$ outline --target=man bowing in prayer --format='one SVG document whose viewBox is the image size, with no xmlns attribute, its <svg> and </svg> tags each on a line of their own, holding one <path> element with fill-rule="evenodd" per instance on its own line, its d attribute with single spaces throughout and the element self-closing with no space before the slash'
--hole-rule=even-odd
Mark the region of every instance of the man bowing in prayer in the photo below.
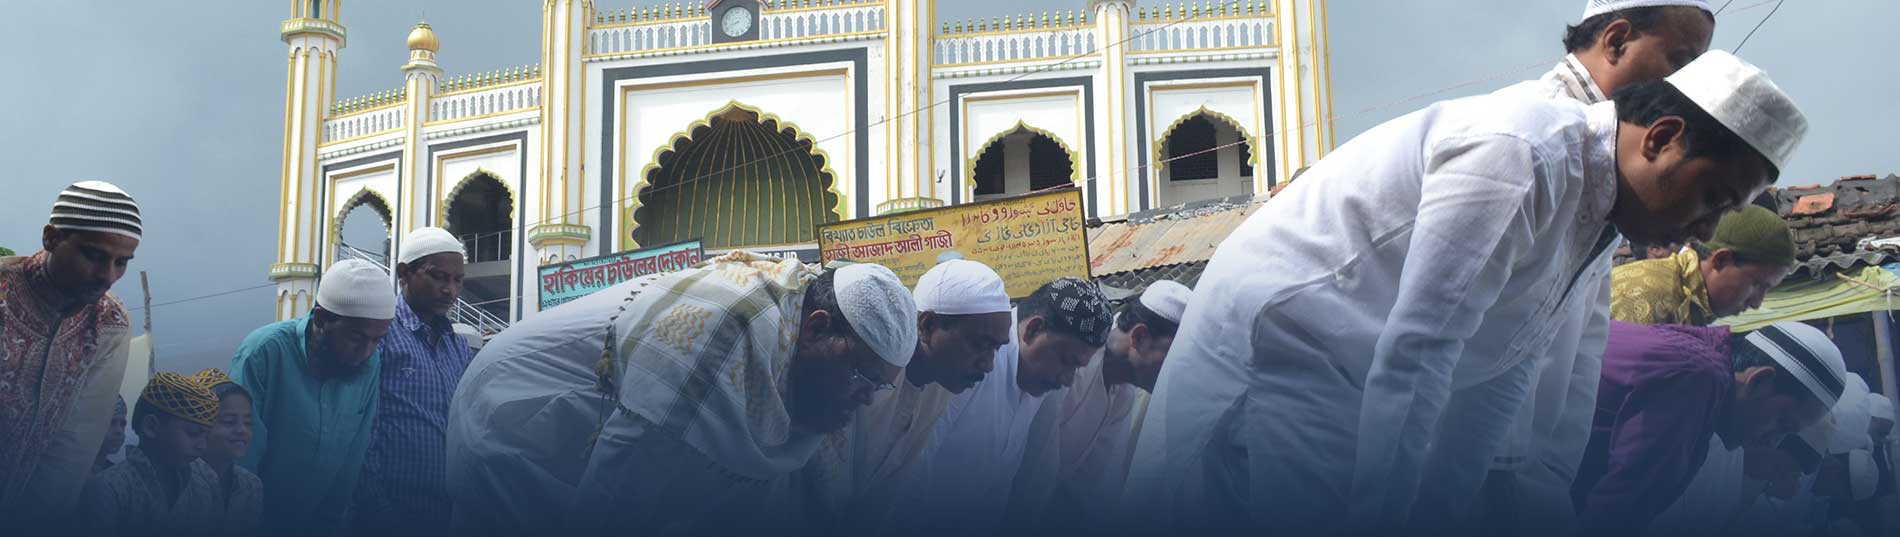
<svg viewBox="0 0 1900 537">
<path fill-rule="evenodd" d="M 465 260 L 462 243 L 442 228 L 426 227 L 413 230 L 402 240 L 396 273 L 402 298 L 396 302 L 396 318 L 380 347 L 381 370 L 378 410 L 355 500 L 355 527 L 362 532 L 402 535 L 443 533 L 448 526 L 451 504 L 444 481 L 445 455 L 444 440 L 450 399 L 472 356 L 466 340 L 454 332 L 449 316 L 462 290 Z"/>
<path fill-rule="evenodd" d="M 1011 306 L 1005 283 L 995 271 L 980 262 L 952 258 L 933 267 L 919 278 L 913 292 L 918 311 L 918 345 L 910 362 L 889 392 L 880 395 L 846 428 L 828 435 L 815 458 L 801 473 L 813 512 L 808 523 L 817 528 L 847 531 L 852 529 L 875 530 L 891 516 L 898 492 L 918 484 L 921 453 L 930 441 L 934 426 L 952 398 L 978 384 L 992 369 L 996 351 L 1011 340 Z"/>
<path fill-rule="evenodd" d="M 1722 213 L 1741 207 L 1772 182 L 1807 128 L 1800 111 L 1761 71 L 1726 53 L 1710 52 L 1667 80 L 1622 87 L 1610 105 L 1529 99 L 1511 91 L 1438 103 L 1375 128 L 1342 146 L 1259 210 L 1222 243 L 1206 269 L 1149 408 L 1122 505 L 1166 527 L 1269 528 L 1298 532 L 1435 528 L 1466 518 L 1485 472 L 1530 390 L 1541 355 L 1590 317 L 1574 311 L 1603 305 L 1575 291 L 1588 272 L 1605 268 L 1618 230 L 1640 240 L 1707 239 Z M 1431 505 L 1414 505 L 1424 480 L 1435 484 Z"/>
<path fill-rule="evenodd" d="M 380 365 L 377 349 L 395 317 L 396 300 L 386 271 L 370 262 L 352 259 L 335 263 L 321 278 L 313 310 L 307 316 L 263 326 L 246 337 L 235 352 L 229 374 L 253 399 L 252 447 L 239 463 L 256 473 L 264 484 L 263 519 L 266 532 L 275 535 L 329 535 L 347 528 L 349 509 L 363 465 L 376 412 Z"/>
<path fill-rule="evenodd" d="M 1077 371 L 1075 382 L 1058 401 L 1044 404 L 1031 426 L 1031 432 L 1022 467 L 1014 479 L 1006 524 L 1013 530 L 1036 530 L 1066 533 L 1099 528 L 1110 520 L 1125 481 L 1133 424 L 1141 417 L 1134 414 L 1138 399 L 1154 387 L 1192 291 L 1174 281 L 1162 280 L 1150 284 L 1137 298 L 1124 303 L 1097 358 Z"/>
<path fill-rule="evenodd" d="M 1703 328 L 1668 325 L 1639 325 L 1616 322 L 1610 326 L 1610 343 L 1604 358 L 1592 434 L 1572 492 L 1581 523 L 1587 533 L 1626 535 L 1642 530 L 1678 498 L 1698 472 L 1708 452 L 1711 435 L 1719 436 L 1725 447 L 1772 449 L 1778 442 L 1823 418 L 1841 397 L 1847 372 L 1839 350 L 1822 331 L 1798 322 L 1777 323 L 1749 333 L 1732 335 L 1726 327 Z"/>
<path fill-rule="evenodd" d="M 1640 324 L 1671 324 L 1707 326 L 1719 318 L 1735 315 L 1760 306 L 1766 294 L 1785 278 L 1795 262 L 1794 240 L 1785 221 L 1773 212 L 1758 206 L 1751 205 L 1723 217 L 1711 241 L 1694 245 L 1670 257 L 1628 263 L 1614 269 L 1611 316 L 1618 321 Z"/>
<path fill-rule="evenodd" d="M 35 528 L 48 522 L 62 521 L 75 503 L 107 431 L 125 368 L 130 329 L 126 309 L 108 291 L 125 272 L 142 238 L 142 223 L 138 204 L 118 187 L 96 180 L 71 184 L 56 198 L 48 224 L 42 228 L 42 251 L 30 256 L 0 258 L 0 386 L 0 460 L 0 527 Z"/>
<path fill-rule="evenodd" d="M 1105 296 L 1094 282 L 1068 276 L 1043 285 L 1019 303 L 1014 313 L 1014 339 L 997 351 L 993 363 L 995 375 L 975 388 L 956 397 L 936 424 L 926 455 L 925 479 L 907 493 L 912 497 L 902 501 L 916 509 L 895 531 L 906 532 L 986 534 L 1002 523 L 1012 485 L 1029 442 L 1030 426 L 1048 394 L 1073 384 L 1076 370 L 1088 364 L 1106 342 L 1111 320 Z"/>
<path fill-rule="evenodd" d="M 784 528 L 794 523 L 787 478 L 810 459 L 824 434 L 843 428 L 876 391 L 886 391 L 916 350 L 917 312 L 908 292 L 888 268 L 861 263 L 820 272 L 797 262 L 735 251 L 692 269 L 621 283 L 514 325 L 488 344 L 456 390 L 449 432 L 449 475 L 458 532 L 508 535 L 566 530 L 636 529 L 647 534 L 723 534 L 742 529 Z"/>
<path fill-rule="evenodd" d="M 1531 395 L 1519 409 L 1511 434 L 1490 462 L 1481 511 L 1487 529 L 1501 533 L 1553 532 L 1574 526 L 1568 489 L 1587 437 L 1608 316 L 1610 277 L 1607 265 L 1595 264 L 1581 273 L 1571 293 L 1583 299 L 1559 315 L 1566 329 L 1557 333 L 1539 361 Z M 1661 80 L 1703 54 L 1709 47 L 1716 20 L 1706 0 L 1588 0 L 1580 23 L 1567 27 L 1561 39 L 1568 55 L 1541 78 L 1515 85 L 1505 91 L 1519 91 L 1538 98 L 1593 104 L 1605 102 L 1619 89 L 1637 83 Z M 1439 507 L 1464 492 L 1437 488 L 1427 479 L 1421 502 Z M 1638 241 L 1642 244 L 1666 244 L 1672 241 Z"/>
</svg>

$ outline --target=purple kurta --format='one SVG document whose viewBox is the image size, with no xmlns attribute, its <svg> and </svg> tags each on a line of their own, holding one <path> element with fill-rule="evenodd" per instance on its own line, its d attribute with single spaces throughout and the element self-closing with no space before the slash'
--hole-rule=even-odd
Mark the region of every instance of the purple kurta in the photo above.
<svg viewBox="0 0 1900 537">
<path fill-rule="evenodd" d="M 1608 330 L 1608 346 L 1603 360 L 1591 436 L 1572 489 L 1581 524 L 1591 532 L 1641 529 L 1666 509 L 1681 495 L 1705 461 L 1710 437 L 1727 410 L 1733 387 L 1727 328 L 1611 323 Z"/>
</svg>

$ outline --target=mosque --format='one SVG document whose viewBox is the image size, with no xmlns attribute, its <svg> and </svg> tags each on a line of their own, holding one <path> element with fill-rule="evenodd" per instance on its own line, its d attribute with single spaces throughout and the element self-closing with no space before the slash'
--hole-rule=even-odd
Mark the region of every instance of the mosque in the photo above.
<svg viewBox="0 0 1900 537">
<path fill-rule="evenodd" d="M 1234 0 L 1164 4 L 1126 0 L 1038 0 L 1036 12 L 998 14 L 985 20 L 938 21 L 935 0 L 720 0 L 652 8 L 615 7 L 588 0 L 543 0 L 539 64 L 456 76 L 432 27 L 418 23 L 408 37 L 409 60 L 390 73 L 394 89 L 356 98 L 335 95 L 339 56 L 348 44 L 342 0 L 293 0 L 280 32 L 287 49 L 279 250 L 268 276 L 277 283 L 276 316 L 291 319 L 312 307 L 317 276 L 330 264 L 373 246 L 394 251 L 406 230 L 437 225 L 464 239 L 470 257 L 465 298 L 499 320 L 517 320 L 536 311 L 537 266 L 699 238 L 709 253 L 738 248 L 817 259 L 814 224 L 1004 197 L 1071 184 L 1081 191 L 1090 217 L 1109 217 L 1207 199 L 1266 193 L 1335 146 L 1325 0 Z M 342 239 L 346 218 L 380 218 L 383 245 L 357 244 Z"/>
</svg>

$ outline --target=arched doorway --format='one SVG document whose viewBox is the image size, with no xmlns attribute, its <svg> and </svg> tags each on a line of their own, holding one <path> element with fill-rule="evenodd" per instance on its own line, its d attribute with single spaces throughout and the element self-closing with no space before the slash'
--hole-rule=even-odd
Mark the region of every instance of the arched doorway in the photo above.
<svg viewBox="0 0 1900 537">
<path fill-rule="evenodd" d="M 365 188 L 341 205 L 332 230 L 335 249 L 333 260 L 363 258 L 380 263 L 387 263 L 391 240 L 392 211 L 384 198 Z"/>
<path fill-rule="evenodd" d="M 1020 124 L 1015 127 L 991 139 L 976 156 L 970 175 L 974 185 L 974 200 L 979 201 L 1020 195 L 1074 183 L 1078 180 L 1075 154 L 1048 133 Z"/>
<path fill-rule="evenodd" d="M 1156 157 L 1159 188 L 1158 207 L 1166 207 L 1215 198 L 1254 194 L 1254 161 L 1251 139 L 1242 132 L 1232 120 L 1203 109 L 1177 120 L 1156 144 Z"/>
<path fill-rule="evenodd" d="M 660 152 L 644 174 L 645 180 L 631 215 L 628 237 L 638 245 L 655 246 L 699 238 L 707 249 L 812 242 L 816 224 L 838 220 L 841 201 L 824 153 L 815 150 L 813 140 L 767 114 L 733 103 L 691 127 Z"/>
<path fill-rule="evenodd" d="M 471 263 L 502 261 L 512 259 L 513 233 L 513 195 L 499 179 L 485 171 L 478 171 L 463 179 L 451 192 L 445 205 L 444 219 L 449 232 L 463 241 L 465 251 Z"/>
</svg>

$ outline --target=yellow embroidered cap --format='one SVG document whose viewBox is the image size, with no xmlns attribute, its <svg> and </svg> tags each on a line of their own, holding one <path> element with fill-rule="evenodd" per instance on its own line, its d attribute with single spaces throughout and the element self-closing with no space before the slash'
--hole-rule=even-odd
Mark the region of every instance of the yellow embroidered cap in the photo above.
<svg viewBox="0 0 1900 537">
<path fill-rule="evenodd" d="M 218 386 L 228 383 L 236 383 L 224 371 L 214 368 L 208 368 L 196 374 L 193 378 L 209 390 L 215 391 Z"/>
<path fill-rule="evenodd" d="M 142 392 L 141 400 L 148 402 L 167 414 L 199 424 L 209 426 L 215 421 L 219 406 L 218 400 L 203 383 L 196 379 L 170 372 L 160 372 L 153 377 Z"/>
</svg>

